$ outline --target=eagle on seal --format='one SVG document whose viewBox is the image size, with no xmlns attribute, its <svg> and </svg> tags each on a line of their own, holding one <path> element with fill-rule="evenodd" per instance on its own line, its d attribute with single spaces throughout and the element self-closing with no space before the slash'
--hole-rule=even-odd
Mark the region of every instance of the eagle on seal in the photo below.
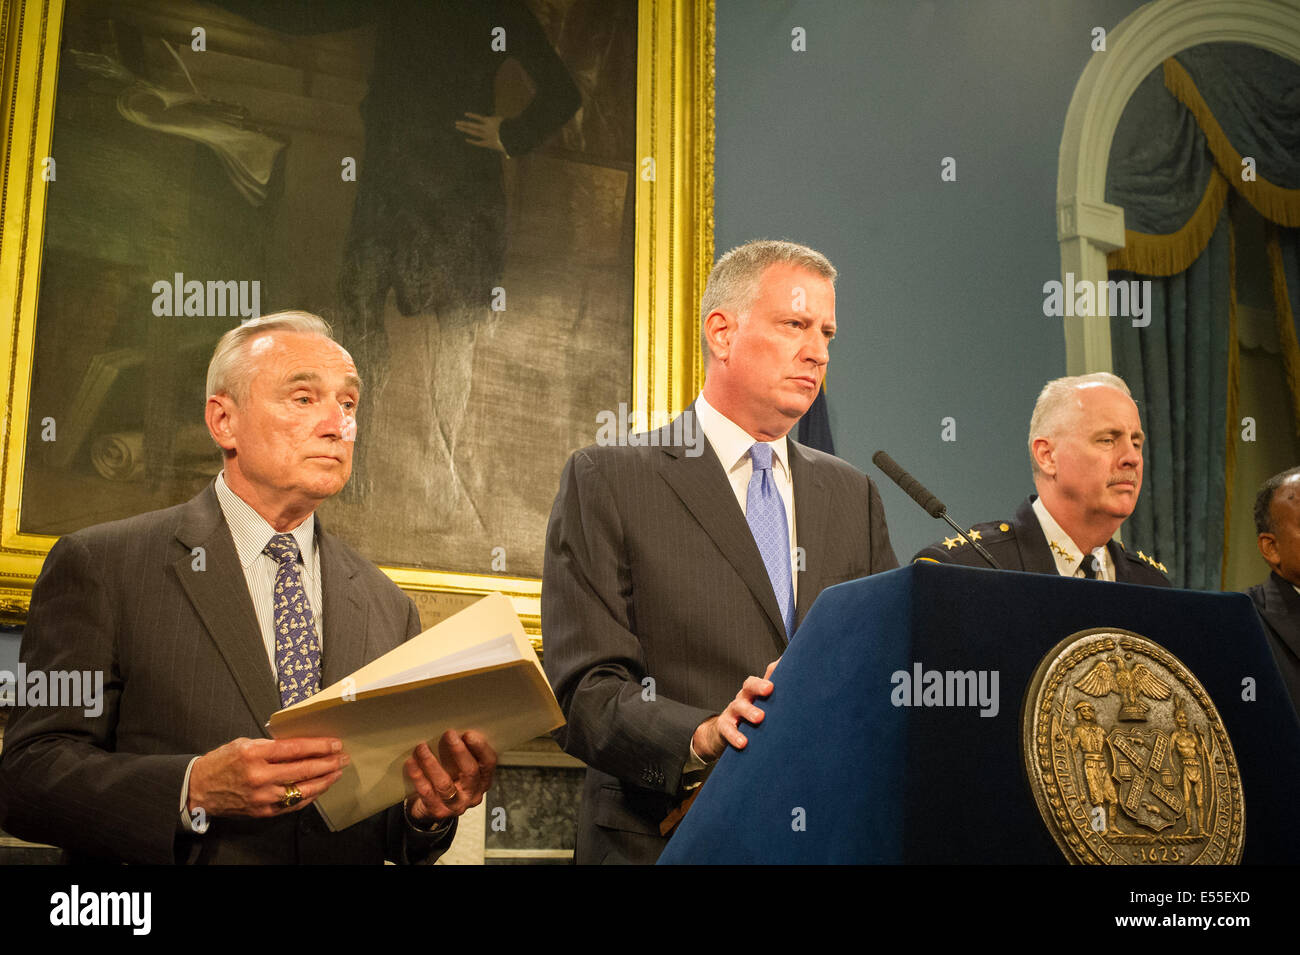
<svg viewBox="0 0 1300 955">
<path fill-rule="evenodd" d="M 1171 696 L 1171 688 L 1149 670 L 1145 663 L 1139 662 L 1132 669 L 1128 668 L 1122 656 L 1117 651 L 1095 665 L 1084 677 L 1075 683 L 1076 688 L 1094 697 L 1104 697 L 1112 693 L 1119 693 L 1122 703 L 1119 713 L 1119 719 L 1125 721 L 1145 721 L 1149 706 L 1141 700 L 1144 696 L 1153 700 L 1165 700 Z"/>
</svg>

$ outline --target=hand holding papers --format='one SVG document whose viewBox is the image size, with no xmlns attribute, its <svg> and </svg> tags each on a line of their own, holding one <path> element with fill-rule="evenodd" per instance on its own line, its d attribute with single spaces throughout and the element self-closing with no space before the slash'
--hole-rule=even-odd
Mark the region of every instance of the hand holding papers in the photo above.
<svg viewBox="0 0 1300 955">
<path fill-rule="evenodd" d="M 538 660 L 507 597 L 495 592 L 309 698 L 274 714 L 267 725 L 273 738 L 332 737 L 340 739 L 351 760 L 340 779 L 315 801 L 330 830 L 338 831 L 406 798 L 415 788 L 402 767 L 417 745 L 427 741 L 433 751 L 445 730 L 477 731 L 498 754 L 563 724 L 563 717 Z"/>
</svg>

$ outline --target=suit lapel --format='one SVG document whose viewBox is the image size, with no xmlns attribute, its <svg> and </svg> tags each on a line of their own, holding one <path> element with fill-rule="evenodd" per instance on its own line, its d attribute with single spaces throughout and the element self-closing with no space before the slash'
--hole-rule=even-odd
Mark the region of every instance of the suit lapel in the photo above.
<svg viewBox="0 0 1300 955">
<path fill-rule="evenodd" d="M 373 656 L 368 653 L 365 605 L 355 580 L 356 569 L 332 536 L 325 533 L 317 517 L 317 545 L 320 550 L 324 622 L 322 669 L 322 689 L 345 678 Z"/>
<path fill-rule="evenodd" d="M 794 504 L 796 539 L 800 546 L 805 568 L 798 575 L 798 594 L 796 608 L 796 628 L 805 616 L 821 590 L 820 585 L 825 573 L 825 553 L 819 548 L 814 547 L 812 543 L 828 540 L 828 524 L 831 514 L 828 495 L 820 471 L 812 466 L 811 454 L 787 436 L 788 455 L 794 491 Z"/>
<path fill-rule="evenodd" d="M 761 607 L 779 636 L 777 649 L 784 648 L 785 628 L 770 580 L 751 531 L 737 502 L 720 460 L 707 440 L 702 442 L 703 454 L 689 457 L 681 445 L 668 445 L 670 425 L 665 430 L 661 450 L 666 456 L 660 471 L 665 480 L 739 575 Z M 691 422 L 685 422 L 678 434 L 704 434 Z M 682 414 L 694 416 L 693 410 L 689 409 Z"/>
<path fill-rule="evenodd" d="M 1260 613 L 1278 635 L 1291 649 L 1295 653 L 1300 657 L 1300 596 L 1288 582 L 1273 571 L 1265 584 L 1266 606 Z"/>
<path fill-rule="evenodd" d="M 187 505 L 176 535 L 187 551 L 173 566 L 182 587 L 217 647 L 258 726 L 263 728 L 270 715 L 281 707 L 265 646 L 233 540 L 222 515 L 213 484 L 209 486 Z M 202 565 L 196 565 L 198 557 L 194 548 L 202 548 Z"/>
<path fill-rule="evenodd" d="M 1016 541 L 1024 571 L 1057 575 L 1058 571 L 1044 532 L 1032 507 L 1034 496 L 1030 496 L 1018 509 L 1014 518 L 1017 530 Z"/>
</svg>

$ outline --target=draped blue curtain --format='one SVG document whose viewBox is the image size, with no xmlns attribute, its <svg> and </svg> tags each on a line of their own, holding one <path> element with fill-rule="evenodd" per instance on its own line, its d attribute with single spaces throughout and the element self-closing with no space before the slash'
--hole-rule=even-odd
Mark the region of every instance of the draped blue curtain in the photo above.
<svg viewBox="0 0 1300 955">
<path fill-rule="evenodd" d="M 1112 348 L 1115 372 L 1128 383 L 1138 403 L 1147 438 L 1143 488 L 1136 507 L 1123 532 L 1128 548 L 1152 554 L 1168 567 L 1171 580 L 1179 587 L 1218 590 L 1224 545 L 1226 410 L 1228 391 L 1229 308 L 1229 231 L 1226 208 L 1204 253 L 1184 272 L 1166 279 L 1113 271 L 1112 279 L 1151 281 L 1151 325 L 1139 328 L 1124 320 L 1112 323 Z"/>
<path fill-rule="evenodd" d="M 1148 552 L 1167 565 L 1176 586 L 1217 590 L 1221 582 L 1228 461 L 1227 414 L 1232 400 L 1229 368 L 1235 346 L 1230 321 L 1232 278 L 1230 224 L 1226 196 L 1240 192 L 1271 222 L 1294 227 L 1298 197 L 1280 192 L 1300 188 L 1300 66 L 1266 51 L 1238 44 L 1205 44 L 1179 53 L 1174 59 L 1188 75 L 1222 132 L 1213 143 L 1207 139 L 1205 123 L 1171 92 L 1165 67 L 1156 70 L 1137 88 L 1118 125 L 1109 158 L 1106 200 L 1124 209 L 1130 246 L 1112 256 L 1112 280 L 1151 281 L 1151 322 L 1137 328 L 1126 318 L 1111 319 L 1113 367 L 1128 383 L 1139 406 L 1147 436 L 1144 488 L 1124 532 L 1127 547 Z M 1300 269 L 1294 228 L 1280 229 L 1292 304 L 1300 304 Z M 1230 150 L 1253 159 L 1256 179 L 1269 184 L 1267 193 L 1244 182 L 1241 168 L 1224 159 Z"/>
</svg>

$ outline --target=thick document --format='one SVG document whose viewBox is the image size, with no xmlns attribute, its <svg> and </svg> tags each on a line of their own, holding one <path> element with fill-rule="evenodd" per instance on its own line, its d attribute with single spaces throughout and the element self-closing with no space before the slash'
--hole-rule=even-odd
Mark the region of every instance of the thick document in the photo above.
<svg viewBox="0 0 1300 955">
<path fill-rule="evenodd" d="M 511 604 L 504 595 L 494 592 L 313 696 L 272 715 L 267 726 L 273 738 L 337 737 L 352 760 L 339 780 L 314 802 L 331 831 L 339 831 L 403 800 L 415 790 L 402 765 L 420 742 L 427 741 L 436 754 L 438 739 L 447 729 L 479 731 L 499 754 L 564 724 L 563 716 L 536 655 Z"/>
</svg>

